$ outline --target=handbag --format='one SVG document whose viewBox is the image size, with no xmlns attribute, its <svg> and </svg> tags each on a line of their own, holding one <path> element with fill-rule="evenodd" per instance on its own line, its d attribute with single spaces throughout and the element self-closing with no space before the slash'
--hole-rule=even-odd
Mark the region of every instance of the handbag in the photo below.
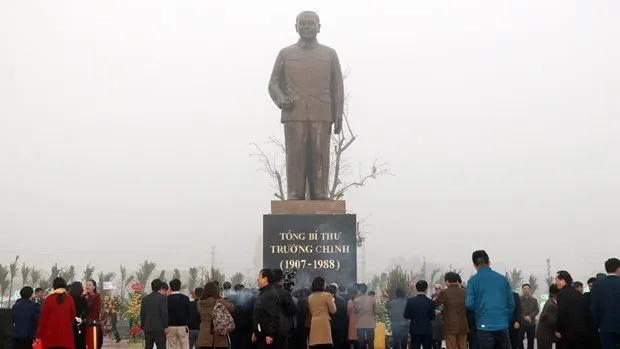
<svg viewBox="0 0 620 349">
<path fill-rule="evenodd" d="M 42 343 L 40 339 L 36 339 L 33 343 L 32 345 L 32 349 L 43 349 L 43 347 Z"/>
</svg>

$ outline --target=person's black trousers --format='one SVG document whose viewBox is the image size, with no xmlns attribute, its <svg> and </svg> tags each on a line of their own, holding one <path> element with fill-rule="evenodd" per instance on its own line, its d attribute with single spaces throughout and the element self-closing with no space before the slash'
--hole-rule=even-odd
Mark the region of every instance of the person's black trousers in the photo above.
<svg viewBox="0 0 620 349">
<path fill-rule="evenodd" d="M 13 349 L 32 349 L 33 341 L 32 339 L 14 339 L 13 342 Z"/>
<path fill-rule="evenodd" d="M 392 329 L 392 349 L 407 349 L 407 344 L 409 332 L 409 325 L 403 326 L 394 326 Z"/>
<path fill-rule="evenodd" d="M 521 337 L 520 329 L 515 329 L 511 326 L 508 331 L 510 343 L 510 348 L 513 349 L 522 349 L 522 339 L 519 341 Z"/>
<path fill-rule="evenodd" d="M 162 331 L 146 332 L 144 333 L 145 337 L 145 349 L 153 349 L 153 345 L 157 345 L 157 349 L 166 349 L 166 336 L 163 330 Z"/>
<path fill-rule="evenodd" d="M 333 349 L 347 349 L 348 347 L 346 337 L 347 333 L 343 330 L 332 330 L 331 334 L 332 334 Z"/>
<path fill-rule="evenodd" d="M 433 345 L 433 335 L 431 334 L 411 334 L 411 348 L 414 349 L 432 349 Z"/>
<path fill-rule="evenodd" d="M 253 333 L 246 331 L 242 331 L 234 330 L 229 334 L 231 349 L 244 349 L 253 347 L 252 346 L 251 338 Z"/>
<path fill-rule="evenodd" d="M 519 347 L 520 349 L 524 349 L 523 342 L 526 337 L 527 337 L 527 349 L 534 349 L 535 337 L 536 329 L 536 325 L 530 325 L 526 326 L 522 326 L 519 332 Z"/>
</svg>

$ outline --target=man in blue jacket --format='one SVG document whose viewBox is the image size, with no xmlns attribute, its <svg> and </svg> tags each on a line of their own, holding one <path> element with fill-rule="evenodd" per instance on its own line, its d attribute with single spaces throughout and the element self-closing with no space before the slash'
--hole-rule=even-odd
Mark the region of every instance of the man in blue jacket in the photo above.
<svg viewBox="0 0 620 349">
<path fill-rule="evenodd" d="M 469 281 L 467 285 L 466 304 L 466 309 L 474 311 L 476 330 L 478 339 L 479 349 L 510 349 L 510 344 L 508 330 L 515 306 L 512 290 L 507 279 L 502 275 L 494 271 L 490 267 L 490 262 L 488 254 L 483 250 L 478 250 L 472 253 L 472 260 L 477 272 Z"/>
</svg>

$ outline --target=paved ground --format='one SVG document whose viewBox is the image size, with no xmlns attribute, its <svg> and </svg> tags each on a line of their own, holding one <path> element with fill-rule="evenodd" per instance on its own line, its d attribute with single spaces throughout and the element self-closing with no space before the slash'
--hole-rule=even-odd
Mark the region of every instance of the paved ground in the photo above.
<svg viewBox="0 0 620 349">
<path fill-rule="evenodd" d="M 103 346 L 102 349 L 104 348 L 111 349 L 129 349 L 129 344 L 126 342 L 128 341 L 122 341 L 119 343 L 115 343 L 111 341 L 104 340 Z"/>
</svg>

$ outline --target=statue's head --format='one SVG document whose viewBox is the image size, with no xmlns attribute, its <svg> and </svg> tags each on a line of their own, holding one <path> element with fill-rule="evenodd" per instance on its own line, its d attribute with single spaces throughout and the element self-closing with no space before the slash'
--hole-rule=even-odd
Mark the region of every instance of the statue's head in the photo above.
<svg viewBox="0 0 620 349">
<path fill-rule="evenodd" d="M 311 11 L 304 11 L 299 14 L 296 19 L 296 23 L 295 27 L 297 32 L 303 40 L 308 40 L 315 39 L 317 35 L 320 31 L 320 21 L 318 16 L 315 12 Z"/>
</svg>

